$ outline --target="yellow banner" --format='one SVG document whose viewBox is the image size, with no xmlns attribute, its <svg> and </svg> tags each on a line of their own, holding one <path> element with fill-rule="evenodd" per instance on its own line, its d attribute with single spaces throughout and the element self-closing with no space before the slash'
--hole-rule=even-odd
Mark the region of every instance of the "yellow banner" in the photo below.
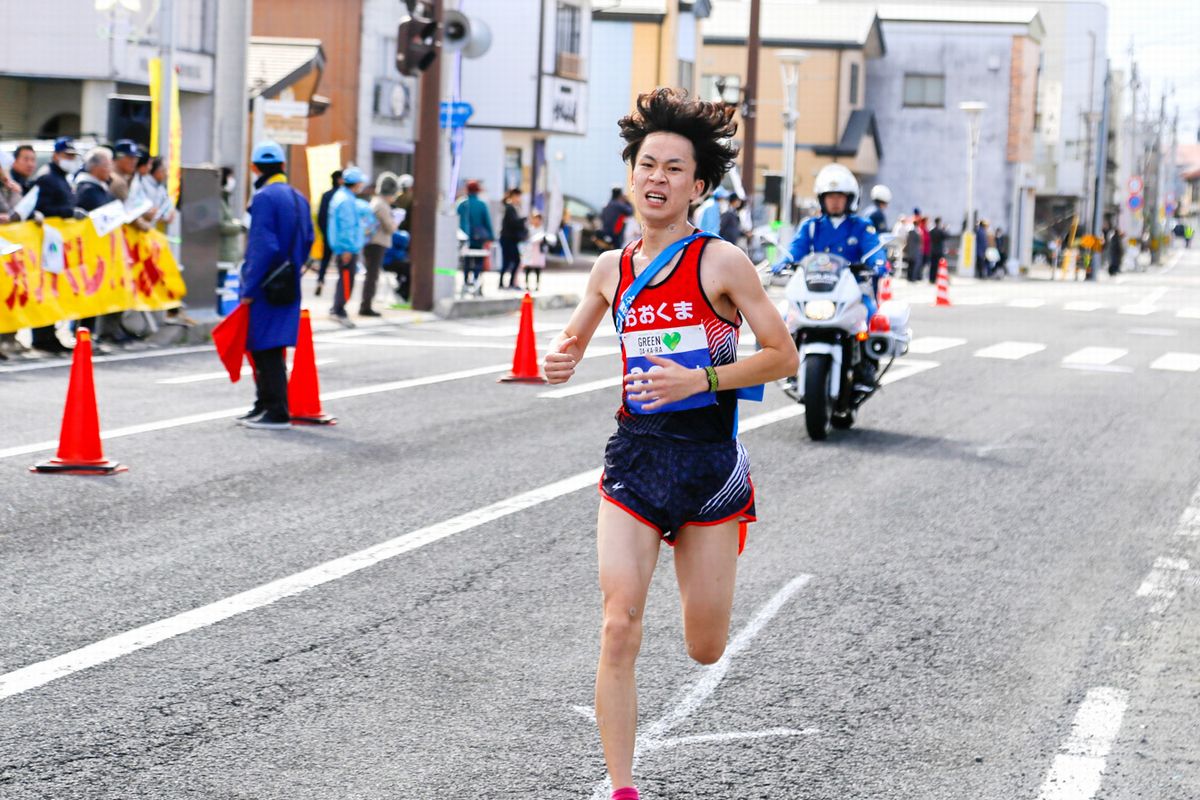
<svg viewBox="0 0 1200 800">
<path fill-rule="evenodd" d="M 125 310 L 158 310 L 178 306 L 187 290 L 165 236 L 156 230 L 142 232 L 128 225 L 104 237 L 98 236 L 91 221 L 47 219 L 45 224 L 58 230 L 63 236 L 63 268 L 61 274 L 42 269 L 44 230 L 33 222 L 0 225 L 0 237 L 23 248 L 0 258 L 0 333 Z"/>
<path fill-rule="evenodd" d="M 172 203 L 177 205 L 179 201 L 181 182 L 182 144 L 182 130 L 178 75 L 176 70 L 170 75 L 171 105 L 169 112 L 169 151 L 168 160 L 167 191 Z"/>
<path fill-rule="evenodd" d="M 148 63 L 149 69 L 149 84 L 148 89 L 151 100 L 151 133 L 149 147 L 149 151 L 152 156 L 160 155 L 161 142 L 159 129 L 161 114 L 161 81 L 162 63 L 160 58 L 151 58 Z"/>
</svg>

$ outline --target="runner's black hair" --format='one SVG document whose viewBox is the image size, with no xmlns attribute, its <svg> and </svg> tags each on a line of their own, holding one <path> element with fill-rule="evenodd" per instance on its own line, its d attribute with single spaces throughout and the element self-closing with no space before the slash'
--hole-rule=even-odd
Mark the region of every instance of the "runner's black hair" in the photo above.
<svg viewBox="0 0 1200 800">
<path fill-rule="evenodd" d="M 689 140 L 693 145 L 696 164 L 696 178 L 704 182 L 706 191 L 715 189 L 733 164 L 739 148 L 729 140 L 737 131 L 737 123 L 733 121 L 734 106 L 692 99 L 684 89 L 659 88 L 638 96 L 635 112 L 619 120 L 618 125 L 626 145 L 622 154 L 623 160 L 633 166 L 641 145 L 648 135 L 658 132 L 675 133 Z"/>
</svg>

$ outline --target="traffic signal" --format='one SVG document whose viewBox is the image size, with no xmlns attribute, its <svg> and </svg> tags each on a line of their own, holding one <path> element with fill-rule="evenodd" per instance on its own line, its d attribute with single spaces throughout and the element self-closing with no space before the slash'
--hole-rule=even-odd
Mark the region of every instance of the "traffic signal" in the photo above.
<svg viewBox="0 0 1200 800">
<path fill-rule="evenodd" d="M 398 70 L 405 75 L 414 76 L 428 68 L 436 58 L 438 49 L 437 34 L 438 24 L 437 20 L 426 18 L 419 10 L 401 21 L 398 29 L 396 62 Z"/>
</svg>

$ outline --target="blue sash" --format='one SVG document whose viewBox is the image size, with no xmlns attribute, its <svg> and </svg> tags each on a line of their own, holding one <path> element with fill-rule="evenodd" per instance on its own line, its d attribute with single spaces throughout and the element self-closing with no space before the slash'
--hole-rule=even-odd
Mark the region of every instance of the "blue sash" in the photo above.
<svg viewBox="0 0 1200 800">
<path fill-rule="evenodd" d="M 671 244 L 658 254 L 621 297 L 617 309 L 616 329 L 618 336 L 622 335 L 627 316 L 637 296 L 675 256 L 693 242 L 702 238 L 720 239 L 721 237 L 706 231 L 700 230 Z M 736 398 L 761 402 L 764 398 L 764 386 L 759 385 L 735 389 Z M 689 407 L 712 404 L 703 400 L 696 402 L 692 397 L 680 403 L 694 402 Z M 673 403 L 659 411 L 682 410 Z M 685 363 L 685 367 L 699 365 Z"/>
</svg>

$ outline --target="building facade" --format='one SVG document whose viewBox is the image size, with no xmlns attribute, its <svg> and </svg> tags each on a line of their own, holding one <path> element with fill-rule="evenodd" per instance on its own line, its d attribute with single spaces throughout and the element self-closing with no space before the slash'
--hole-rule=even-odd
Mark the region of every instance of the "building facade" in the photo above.
<svg viewBox="0 0 1200 800">
<path fill-rule="evenodd" d="M 811 197 L 814 179 L 821 168 L 830 163 L 843 163 L 862 180 L 875 176 L 884 144 L 870 108 L 868 79 L 872 62 L 886 54 L 885 41 L 873 6 L 798 3 L 763 0 L 760 33 L 759 79 L 756 94 L 757 131 L 754 175 L 741 177 L 747 191 L 761 191 L 775 184 L 783 170 L 784 112 L 786 108 L 780 51 L 799 49 L 808 54 L 799 67 L 794 182 L 796 200 Z M 716 88 L 719 79 L 727 88 L 743 86 L 747 63 L 748 3 L 716 0 L 710 17 L 703 23 L 703 52 L 701 58 L 701 86 L 708 99 L 721 99 Z M 778 202 L 767 193 L 767 202 Z"/>
<path fill-rule="evenodd" d="M 919 207 L 924 215 L 940 216 L 952 231 L 962 230 L 967 210 L 968 117 L 958 106 L 963 101 L 982 101 L 987 107 L 979 116 L 979 139 L 974 161 L 973 205 L 977 218 L 1010 232 L 1010 260 L 1028 265 L 1031 259 L 1037 182 L 1035 163 L 1035 111 L 1040 44 L 1045 32 L 1036 9 L 1030 7 L 933 5 L 920 7 L 882 6 L 879 12 L 889 51 L 868 72 L 867 89 L 870 106 L 889 145 L 875 180 L 891 189 L 893 217 Z"/>
<path fill-rule="evenodd" d="M 620 158 L 623 146 L 616 123 L 633 109 L 639 94 L 664 85 L 696 92 L 696 66 L 700 47 L 699 20 L 708 14 L 708 2 L 672 2 L 668 0 L 619 0 L 593 12 L 590 50 L 595 56 L 588 61 L 588 91 L 589 103 L 587 124 L 582 136 L 554 136 L 547 142 L 552 167 L 561 173 L 563 194 L 597 210 L 608 202 L 613 188 L 627 183 L 627 168 Z"/>
</svg>

